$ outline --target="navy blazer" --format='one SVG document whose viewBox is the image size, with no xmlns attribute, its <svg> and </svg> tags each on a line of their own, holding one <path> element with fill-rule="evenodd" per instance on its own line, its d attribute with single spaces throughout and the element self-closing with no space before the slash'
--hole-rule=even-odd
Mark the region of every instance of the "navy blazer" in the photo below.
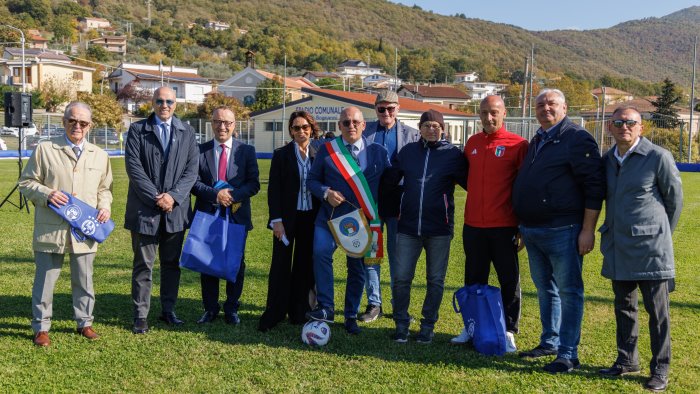
<svg viewBox="0 0 700 394">
<path fill-rule="evenodd" d="M 191 126 L 182 122 L 173 116 L 171 124 L 171 137 L 169 153 L 165 158 L 156 124 L 155 114 L 151 114 L 148 118 L 132 124 L 129 129 L 125 150 L 125 164 L 129 182 L 124 225 L 126 229 L 146 235 L 157 235 L 161 222 L 161 218 L 165 218 L 165 230 L 169 233 L 184 231 L 189 222 L 191 210 L 190 201 L 190 191 L 197 177 L 198 151 L 194 131 Z M 166 214 L 156 205 L 155 196 L 166 191 L 176 201 L 172 211 Z"/>
<path fill-rule="evenodd" d="M 251 209 L 250 198 L 258 193 L 260 188 L 259 177 L 259 171 L 257 163 L 255 148 L 233 138 L 227 173 L 227 182 L 234 188 L 232 195 L 235 202 L 241 202 L 242 206 L 231 216 L 234 222 L 245 226 L 248 231 L 252 230 Z M 195 210 L 211 213 L 215 212 L 218 207 L 216 198 L 219 191 L 213 187 L 217 181 L 218 173 L 215 157 L 215 139 L 199 145 L 199 169 L 197 178 L 191 193 L 196 196 Z"/>
<path fill-rule="evenodd" d="M 354 193 L 332 161 L 325 144 L 319 149 L 309 175 L 308 186 L 312 194 L 323 201 L 316 219 L 315 224 L 325 226 L 331 215 L 333 207 L 323 199 L 324 193 L 327 188 L 340 192 L 346 199 L 360 209 L 359 203 Z M 369 142 L 362 136 L 365 146 L 366 166 L 363 172 L 375 201 L 377 201 L 380 180 L 384 170 L 390 167 L 387 151 L 383 146 Z M 333 217 L 341 216 L 355 209 L 349 204 L 343 203 L 334 210 Z"/>
</svg>

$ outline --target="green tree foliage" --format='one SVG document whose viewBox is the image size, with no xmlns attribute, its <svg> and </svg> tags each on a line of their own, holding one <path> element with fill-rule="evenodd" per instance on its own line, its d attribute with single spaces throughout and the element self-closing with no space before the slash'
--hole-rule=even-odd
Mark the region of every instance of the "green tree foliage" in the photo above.
<svg viewBox="0 0 700 394">
<path fill-rule="evenodd" d="M 663 82 L 662 90 L 656 101 L 651 102 L 656 109 L 653 114 L 653 118 L 658 126 L 666 128 L 673 128 L 677 127 L 679 123 L 678 116 L 678 111 L 675 105 L 680 100 L 681 95 L 677 87 L 670 79 L 666 78 Z"/>
<path fill-rule="evenodd" d="M 342 90 L 343 90 L 343 83 L 341 80 L 333 78 L 321 78 L 317 80 L 316 80 L 315 84 L 321 88 L 327 89 Z"/>
<path fill-rule="evenodd" d="M 37 22 L 47 25 L 52 15 L 51 5 L 49 0 L 7 0 L 7 8 L 13 13 L 25 13 L 35 20 Z"/>
<path fill-rule="evenodd" d="M 591 87 L 589 83 L 585 81 L 577 80 L 573 79 L 568 76 L 564 76 L 548 85 L 551 87 L 561 90 L 565 95 L 569 113 L 575 114 L 583 110 L 589 109 L 595 105 L 595 100 L 591 94 Z"/>
<path fill-rule="evenodd" d="M 104 48 L 98 45 L 92 45 L 86 50 L 86 55 L 87 59 L 99 62 L 105 62 L 111 59 L 111 54 Z"/>
<path fill-rule="evenodd" d="M 435 61 L 430 51 L 426 49 L 417 49 L 401 54 L 398 69 L 399 77 L 404 80 L 409 81 L 426 81 L 430 80 L 433 74 L 433 70 Z"/>
<path fill-rule="evenodd" d="M 39 93 L 44 109 L 49 112 L 55 112 L 60 105 L 69 101 L 75 89 L 75 85 L 74 81 L 68 79 L 60 81 L 55 78 L 51 77 L 44 81 L 39 91 Z"/>
<path fill-rule="evenodd" d="M 258 84 L 255 95 L 255 101 L 250 107 L 252 111 L 263 110 L 283 103 L 283 84 L 279 81 L 275 79 L 267 79 Z"/>
<path fill-rule="evenodd" d="M 71 17 L 65 16 L 55 17 L 51 25 L 51 29 L 54 34 L 54 41 L 60 41 L 70 43 L 74 42 L 77 34 L 75 21 Z"/>
<path fill-rule="evenodd" d="M 69 0 L 61 0 L 53 9 L 54 14 L 58 17 L 65 16 L 70 16 L 78 18 L 81 17 L 86 17 L 90 16 L 90 12 L 88 10 L 77 3 Z"/>
<path fill-rule="evenodd" d="M 247 119 L 250 109 L 244 106 L 235 98 L 226 96 L 220 93 L 216 93 L 207 96 L 202 104 L 198 106 L 197 113 L 197 117 L 204 119 L 210 119 L 213 112 L 217 107 L 225 106 L 233 111 L 237 120 Z"/>
<path fill-rule="evenodd" d="M 184 53 L 182 45 L 178 42 L 170 42 L 167 46 L 165 51 L 166 55 L 172 59 L 177 60 L 182 60 Z"/>
<path fill-rule="evenodd" d="M 97 94 L 81 92 L 78 95 L 78 99 L 91 106 L 92 112 L 92 121 L 95 127 L 105 126 L 114 128 L 121 132 L 123 127 L 122 115 L 124 110 L 113 95 L 109 94 Z"/>
<path fill-rule="evenodd" d="M 643 135 L 655 144 L 662 146 L 672 153 L 676 161 L 687 161 L 687 153 L 688 145 L 687 136 L 687 131 L 683 131 L 683 136 L 681 141 L 681 128 L 671 129 L 659 127 L 654 119 L 647 121 L 643 121 L 644 126 Z M 692 152 L 692 157 L 696 160 L 700 159 L 698 142 L 695 137 L 691 145 Z M 682 151 L 681 149 L 682 142 Z"/>
</svg>

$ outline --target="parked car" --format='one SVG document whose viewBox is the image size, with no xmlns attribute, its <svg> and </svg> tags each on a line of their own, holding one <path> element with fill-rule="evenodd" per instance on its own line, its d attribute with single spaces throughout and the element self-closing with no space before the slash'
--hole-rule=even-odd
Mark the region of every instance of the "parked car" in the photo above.
<svg viewBox="0 0 700 394">
<path fill-rule="evenodd" d="M 19 127 L 3 127 L 1 134 L 4 135 L 9 135 L 19 137 Z M 36 135 L 38 132 L 36 125 L 33 123 L 31 123 L 30 126 L 24 127 L 22 128 L 24 136 Z"/>
<path fill-rule="evenodd" d="M 107 144 L 114 145 L 119 144 L 119 136 L 115 129 L 110 128 L 106 129 L 103 128 L 99 129 L 94 129 L 89 133 L 88 138 L 89 142 L 98 145 L 103 145 Z"/>
<path fill-rule="evenodd" d="M 38 135 L 32 135 L 26 137 L 26 149 L 29 150 L 34 150 L 40 142 L 51 139 L 49 138 L 51 137 L 45 137 Z"/>
</svg>

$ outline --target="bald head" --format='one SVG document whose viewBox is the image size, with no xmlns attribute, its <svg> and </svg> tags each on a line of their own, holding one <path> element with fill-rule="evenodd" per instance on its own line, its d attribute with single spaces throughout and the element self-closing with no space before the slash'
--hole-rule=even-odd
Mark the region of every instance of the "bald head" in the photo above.
<svg viewBox="0 0 700 394">
<path fill-rule="evenodd" d="M 341 111 L 338 124 L 344 140 L 349 143 L 353 143 L 360 139 L 365 128 L 365 121 L 362 112 L 356 107 L 348 107 Z"/>
<path fill-rule="evenodd" d="M 168 87 L 163 86 L 154 91 L 152 105 L 155 113 L 161 121 L 166 122 L 173 116 L 176 106 L 176 94 L 174 90 Z"/>
<path fill-rule="evenodd" d="M 501 97 L 496 95 L 492 95 L 484 98 L 480 105 L 480 111 L 479 115 L 481 120 L 483 129 L 485 133 L 490 134 L 502 128 L 506 113 L 505 104 Z"/>
</svg>

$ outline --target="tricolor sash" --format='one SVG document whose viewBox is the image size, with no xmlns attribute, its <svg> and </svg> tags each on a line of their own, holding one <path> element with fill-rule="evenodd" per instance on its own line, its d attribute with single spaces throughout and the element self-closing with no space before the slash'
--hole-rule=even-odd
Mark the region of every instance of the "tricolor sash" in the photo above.
<svg viewBox="0 0 700 394">
<path fill-rule="evenodd" d="M 341 136 L 325 143 L 331 159 L 333 163 L 341 174 L 352 190 L 364 214 L 369 221 L 371 237 L 371 246 L 364 256 L 364 261 L 366 265 L 373 265 L 381 263 L 383 256 L 383 244 L 381 226 L 381 222 L 379 218 L 377 205 L 372 195 L 371 190 L 363 173 L 353 157 L 342 142 Z"/>
</svg>

